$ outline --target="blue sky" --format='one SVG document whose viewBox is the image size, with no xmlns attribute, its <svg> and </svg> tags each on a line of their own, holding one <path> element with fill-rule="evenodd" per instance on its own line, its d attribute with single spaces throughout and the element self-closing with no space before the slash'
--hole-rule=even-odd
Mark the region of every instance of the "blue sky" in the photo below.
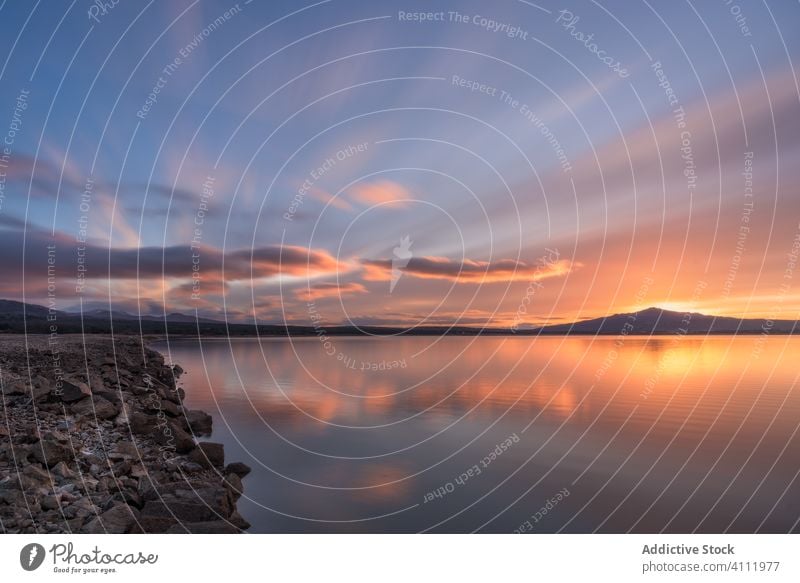
<svg viewBox="0 0 800 583">
<path fill-rule="evenodd" d="M 657 274 L 647 302 L 724 313 L 766 314 L 774 307 L 798 223 L 798 87 L 793 65 L 799 51 L 797 3 L 656 2 L 316 2 L 121 2 L 103 11 L 93 2 L 3 2 L 0 9 L 2 133 L 18 116 L 0 212 L 2 235 L 21 277 L 6 281 L 3 296 L 43 303 L 47 295 L 42 245 L 58 242 L 58 303 L 64 307 L 105 305 L 152 313 L 165 309 L 238 319 L 308 321 L 308 300 L 319 302 L 330 322 L 409 323 L 509 323 L 531 281 L 543 282 L 527 320 L 533 323 L 597 315 L 629 308 L 644 276 Z M 744 202 L 741 169 L 752 150 L 756 207 L 742 258 L 736 252 Z M 89 227 L 87 286 L 75 292 L 80 215 Z M 408 235 L 413 255 L 395 289 L 389 291 L 393 250 Z M 686 116 L 682 129 L 652 64 L 658 63 Z M 687 130 L 697 185 L 688 190 L 681 148 L 683 130 Z M 781 310 L 797 310 L 800 304 L 793 292 L 780 295 Z M 90 177 L 94 185 L 88 214 L 81 209 L 81 195 Z M 539 265 L 548 248 L 560 251 L 558 264 Z M 700 278 L 714 290 L 697 299 L 691 293 Z M 442 14 L 422 23 L 400 14 Z M 155 87 L 160 89 L 146 115 L 141 113 Z M 29 90 L 24 111 L 17 107 L 18 95 Z M 622 77 L 597 52 L 628 72 Z M 725 292 L 734 262 L 736 285 Z M 214 195 L 202 197 L 210 176 Z"/>
</svg>

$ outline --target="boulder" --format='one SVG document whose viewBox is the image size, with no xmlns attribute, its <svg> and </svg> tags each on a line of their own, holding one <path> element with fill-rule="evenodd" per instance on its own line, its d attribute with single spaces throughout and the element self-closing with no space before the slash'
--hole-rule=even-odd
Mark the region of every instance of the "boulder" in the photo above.
<svg viewBox="0 0 800 583">
<path fill-rule="evenodd" d="M 121 503 L 116 505 L 90 521 L 83 527 L 82 531 L 87 533 L 96 534 L 108 533 L 111 534 L 123 534 L 129 531 L 139 518 L 139 512 L 126 504 Z"/>
<path fill-rule="evenodd" d="M 91 396 L 92 392 L 88 385 L 80 381 L 63 379 L 61 382 L 60 393 L 61 400 L 68 403 L 75 402 L 87 397 Z"/>
<path fill-rule="evenodd" d="M 225 473 L 230 474 L 232 473 L 237 475 L 241 478 L 243 478 L 251 472 L 251 468 L 247 465 L 243 463 L 239 462 L 232 462 L 225 467 Z"/>
<path fill-rule="evenodd" d="M 120 412 L 114 404 L 107 400 L 98 396 L 94 396 L 94 398 L 83 399 L 71 405 L 71 411 L 75 414 L 90 418 L 105 419 L 109 419 L 115 417 Z"/>
<path fill-rule="evenodd" d="M 167 530 L 165 534 L 235 534 L 241 531 L 239 528 L 230 522 L 223 520 L 217 520 L 215 521 L 210 521 L 190 523 L 176 523 Z"/>
<path fill-rule="evenodd" d="M 152 434 L 157 430 L 158 424 L 158 420 L 156 416 L 143 413 L 138 411 L 128 415 L 131 432 L 139 434 L 148 435 Z"/>
<path fill-rule="evenodd" d="M 186 420 L 192 432 L 199 435 L 210 435 L 212 431 L 212 416 L 203 411 L 199 410 L 190 410 L 185 412 Z"/>
<path fill-rule="evenodd" d="M 8 396 L 23 395 L 28 393 L 26 385 L 22 379 L 12 379 L 4 376 L 1 380 L 0 388 L 4 396 Z"/>
<path fill-rule="evenodd" d="M 206 467 L 220 467 L 224 466 L 224 448 L 223 444 L 211 442 L 199 442 L 195 450 L 190 453 L 189 457 L 190 461 L 197 463 Z"/>
<path fill-rule="evenodd" d="M 162 445 L 162 450 L 173 450 L 177 453 L 183 454 L 191 452 L 196 448 L 196 444 L 192 436 L 175 423 L 171 422 L 159 426 L 152 435 L 157 444 Z"/>
<path fill-rule="evenodd" d="M 230 473 L 225 478 L 225 485 L 229 490 L 234 500 L 238 500 L 241 496 L 243 492 L 243 486 L 241 478 L 236 474 Z"/>
<path fill-rule="evenodd" d="M 69 462 L 73 460 L 74 456 L 71 447 L 52 439 L 45 438 L 31 448 L 31 456 L 38 462 L 48 467 L 53 467 L 62 462 Z"/>
</svg>

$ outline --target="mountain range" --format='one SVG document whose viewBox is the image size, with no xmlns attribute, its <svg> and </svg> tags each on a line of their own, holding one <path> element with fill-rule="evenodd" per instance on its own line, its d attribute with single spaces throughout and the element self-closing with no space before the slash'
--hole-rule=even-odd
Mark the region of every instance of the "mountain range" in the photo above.
<svg viewBox="0 0 800 583">
<path fill-rule="evenodd" d="M 327 326 L 322 330 L 313 326 L 268 324 L 260 325 L 231 323 L 179 313 L 171 313 L 164 315 L 138 315 L 116 310 L 92 309 L 81 314 L 73 311 L 50 311 L 47 307 L 10 300 L 0 300 L 0 333 L 51 333 L 53 325 L 59 333 L 91 333 L 152 334 L 228 336 L 312 336 L 321 334 L 338 336 L 357 335 L 535 335 L 659 335 L 682 334 L 698 335 L 713 334 L 793 334 L 798 332 L 798 322 L 793 320 L 778 320 L 748 319 L 712 316 L 698 313 L 682 313 L 654 307 L 631 313 L 624 313 L 570 323 L 516 330 L 492 327 L 430 326 L 412 328 L 377 326 Z"/>
</svg>

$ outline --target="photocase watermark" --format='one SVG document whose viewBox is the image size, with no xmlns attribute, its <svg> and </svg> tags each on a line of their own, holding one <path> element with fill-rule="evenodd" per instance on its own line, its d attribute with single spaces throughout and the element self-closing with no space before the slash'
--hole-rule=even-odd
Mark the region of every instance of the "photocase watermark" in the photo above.
<svg viewBox="0 0 800 583">
<path fill-rule="evenodd" d="M 510 330 L 515 333 L 519 330 L 519 326 L 528 312 L 528 306 L 538 291 L 544 287 L 540 276 L 547 272 L 554 264 L 558 262 L 560 255 L 558 249 L 553 249 L 545 248 L 546 253 L 537 260 L 536 267 L 527 287 L 524 295 L 518 307 L 512 324 Z"/>
<path fill-rule="evenodd" d="M 119 4 L 121 0 L 94 0 L 87 11 L 88 19 L 93 21 L 99 24 L 101 21 L 101 17 L 105 17 L 107 15 Z"/>
<path fill-rule="evenodd" d="M 423 503 L 428 503 L 437 499 L 441 499 L 449 494 L 454 492 L 456 488 L 464 485 L 471 479 L 478 476 L 486 469 L 497 459 L 510 449 L 514 445 L 520 442 L 520 438 L 515 432 L 500 443 L 477 463 L 463 472 L 453 480 L 437 488 L 426 493 L 423 498 Z"/>
<path fill-rule="evenodd" d="M 162 405 L 162 397 L 157 390 L 151 374 L 145 373 L 141 379 L 147 392 L 147 394 L 143 400 L 146 407 L 155 412 L 156 422 L 156 427 L 162 434 L 164 438 L 164 443 L 159 444 L 159 455 L 164 462 L 173 461 L 177 456 L 177 445 L 174 433 Z"/>
<path fill-rule="evenodd" d="M 160 555 L 152 553 L 144 553 L 140 551 L 124 553 L 106 553 L 96 545 L 88 551 L 78 551 L 72 542 L 53 544 L 47 552 L 41 544 L 33 543 L 24 546 L 20 554 L 20 565 L 27 571 L 32 571 L 40 567 L 49 553 L 53 565 L 52 572 L 62 574 L 108 574 L 117 573 L 117 566 L 143 566 L 157 564 Z"/>
<path fill-rule="evenodd" d="M 563 9 L 558 14 L 555 22 L 559 24 L 576 40 L 585 46 L 588 51 L 593 54 L 604 64 L 621 78 L 625 79 L 630 75 L 629 71 L 622 65 L 620 61 L 609 55 L 594 42 L 594 33 L 587 34 L 581 31 L 577 30 L 576 26 L 580 20 L 580 17 L 575 15 L 569 10 Z"/>
<path fill-rule="evenodd" d="M 753 178 L 752 169 L 754 152 L 749 151 L 744 153 L 744 161 L 742 175 L 744 178 L 744 187 L 743 191 L 744 199 L 742 211 L 740 218 L 740 223 L 737 233 L 737 238 L 734 251 L 723 286 L 722 295 L 725 297 L 729 296 L 740 268 L 750 230 L 751 215 L 754 211 L 753 188 Z"/>
<path fill-rule="evenodd" d="M 357 144 L 349 145 L 336 151 L 333 155 L 328 157 L 315 168 L 310 171 L 298 189 L 283 216 L 284 220 L 292 222 L 299 208 L 304 202 L 306 197 L 315 186 L 315 184 L 334 168 L 337 164 L 362 153 L 366 152 L 368 148 L 368 142 L 364 142 Z"/>
<path fill-rule="evenodd" d="M 11 162 L 13 147 L 18 134 L 22 130 L 23 114 L 28 107 L 29 90 L 22 88 L 17 96 L 11 119 L 7 128 L 0 150 L 0 213 L 4 207 L 7 176 L 6 172 Z"/>
<path fill-rule="evenodd" d="M 202 185 L 200 199 L 195 215 L 192 237 L 190 242 L 192 267 L 191 270 L 191 299 L 196 301 L 201 298 L 201 251 L 203 236 L 203 228 L 205 223 L 206 215 L 209 209 L 209 201 L 214 197 L 215 193 L 214 187 L 215 183 L 215 177 L 208 175 Z"/>
<path fill-rule="evenodd" d="M 46 558 L 46 552 L 43 546 L 37 543 L 30 543 L 23 547 L 20 552 L 20 566 L 26 571 L 34 571 L 40 567 Z"/>
<path fill-rule="evenodd" d="M 142 120 L 146 119 L 150 111 L 158 101 L 158 96 L 166 87 L 170 79 L 174 76 L 189 57 L 200 45 L 204 41 L 215 31 L 234 16 L 240 13 L 243 8 L 237 3 L 215 19 L 194 36 L 192 40 L 178 51 L 177 55 L 162 70 L 158 78 L 148 94 L 143 104 L 136 113 L 136 117 Z"/>
<path fill-rule="evenodd" d="M 539 131 L 550 146 L 555 154 L 563 172 L 568 173 L 572 171 L 572 166 L 560 141 L 545 122 L 530 106 L 516 98 L 508 92 L 484 82 L 465 78 L 458 75 L 452 75 L 450 85 L 498 99 L 502 104 L 516 111 Z"/>
<path fill-rule="evenodd" d="M 535 525 L 539 522 L 560 503 L 570 495 L 570 491 L 565 487 L 557 492 L 555 495 L 548 499 L 544 505 L 528 519 L 513 531 L 514 534 L 520 534 L 533 531 Z"/>
<path fill-rule="evenodd" d="M 413 255 L 410 248 L 413 242 L 410 240 L 410 236 L 406 235 L 400 239 L 399 245 L 394 248 L 391 263 L 390 295 L 394 291 L 395 287 L 404 273 L 404 270 L 407 266 Z"/>
</svg>

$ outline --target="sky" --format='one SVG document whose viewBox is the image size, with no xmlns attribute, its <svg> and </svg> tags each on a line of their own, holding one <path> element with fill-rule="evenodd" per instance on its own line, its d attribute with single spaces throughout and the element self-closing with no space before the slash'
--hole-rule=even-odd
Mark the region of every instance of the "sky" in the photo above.
<svg viewBox="0 0 800 583">
<path fill-rule="evenodd" d="M 793 282 L 800 242 L 800 73 L 795 68 L 800 51 L 800 5 L 795 2 L 643 2 L 413 1 L 91 2 L 0 2 L 0 243 L 6 266 L 0 297 L 74 310 L 111 309 L 150 315 L 177 312 L 244 323 L 537 326 L 655 307 L 712 314 L 793 319 L 800 317 L 800 283 Z"/>
</svg>

